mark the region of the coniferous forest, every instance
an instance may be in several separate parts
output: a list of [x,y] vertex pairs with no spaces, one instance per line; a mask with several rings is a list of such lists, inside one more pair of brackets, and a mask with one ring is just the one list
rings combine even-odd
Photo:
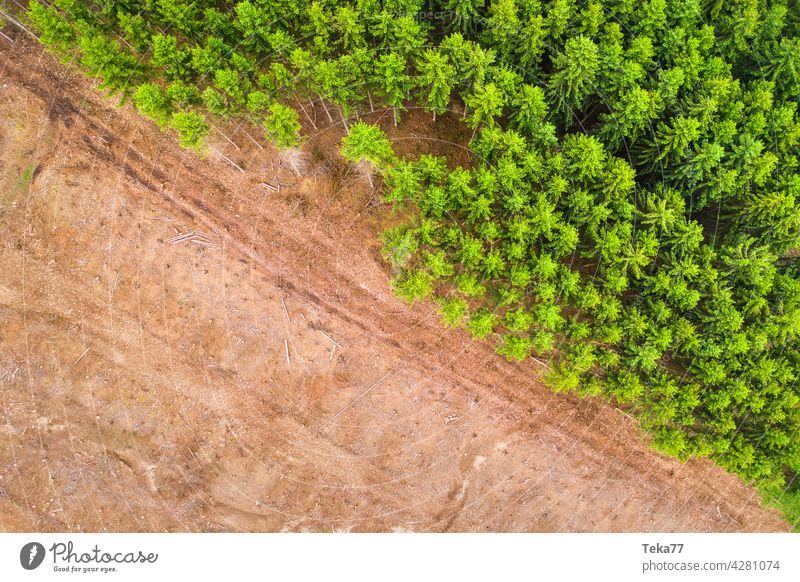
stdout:
[[[637,417],[659,450],[682,459],[704,456],[756,486],[796,524],[800,516],[800,117],[800,3],[796,0],[330,0],[256,0],[236,2],[201,0],[32,0],[24,21],[55,54],[101,80],[101,88],[132,105],[187,147],[202,152],[212,119],[241,117],[257,122],[278,149],[301,147],[308,108],[320,109],[326,122],[342,126],[341,155],[379,176],[384,204],[396,206],[408,220],[382,233],[385,259],[393,267],[395,293],[409,301],[436,301],[444,326],[463,327],[511,361],[537,357],[553,390],[608,399]],[[396,153],[382,129],[359,118],[382,107],[390,112],[389,123],[401,125],[410,106],[428,110],[434,130],[446,112],[467,126],[472,163],[464,168],[431,154],[411,160]]]

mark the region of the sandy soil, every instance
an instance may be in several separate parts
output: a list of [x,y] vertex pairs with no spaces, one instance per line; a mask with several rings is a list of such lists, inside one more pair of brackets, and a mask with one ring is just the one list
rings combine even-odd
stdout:
[[[707,461],[682,464],[653,452],[635,421],[607,404],[551,394],[539,381],[536,363],[510,364],[462,332],[443,331],[431,305],[408,306],[391,294],[376,232],[395,217],[375,201],[365,180],[338,160],[333,146],[341,134],[337,128],[320,131],[307,146],[303,176],[296,176],[269,150],[255,145],[240,127],[222,128],[236,146],[216,132],[207,160],[179,149],[173,138],[101,94],[24,38],[12,45],[0,38],[0,422],[0,530],[183,531],[771,531],[788,529],[776,512],[761,508],[756,492]],[[423,136],[429,118],[414,113],[396,137]],[[221,152],[245,171],[240,172],[214,152]],[[429,147],[415,138],[405,147]]]

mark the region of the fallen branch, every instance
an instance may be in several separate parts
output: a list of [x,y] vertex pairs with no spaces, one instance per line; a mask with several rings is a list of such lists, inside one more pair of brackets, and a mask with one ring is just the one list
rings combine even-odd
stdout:
[[241,148],[230,138],[218,128],[211,123],[209,121],[209,126],[216,131],[222,136],[238,150],[236,151],[241,151]]
[[73,366],[74,366],[89,352],[90,348],[90,346],[84,350],[84,352],[74,361]]
[[166,241],[169,243],[175,245],[187,242],[214,249],[219,248],[219,246],[214,237],[202,233],[198,233],[191,231],[193,232],[184,233],[171,238]]
[[244,169],[243,169],[237,164],[218,150],[214,148],[211,148],[212,150],[242,173],[246,173]]
[[5,11],[0,10],[0,15],[14,25],[21,29],[33,38],[39,42],[39,37],[32,32],[18,21],[9,15],[4,12]]
[[259,184],[265,189],[271,192],[279,192],[280,190],[280,185],[276,186],[270,183],[266,182],[263,182]]
[[314,121],[309,115],[306,110],[301,101],[296,97],[296,100],[301,109],[315,130],[317,130],[318,129]]
[[246,131],[242,129],[241,131],[245,134],[245,136],[249,138],[257,147],[263,151],[264,147],[257,141]]
[[544,362],[532,356],[531,355],[531,359],[548,370],[550,371],[552,370],[551,366]]
[[317,434],[329,425],[337,418],[356,403],[370,392],[390,375],[394,373],[394,371],[390,371],[374,383],[360,394],[352,401],[317,429],[314,434]]
[[288,313],[283,297],[281,297],[281,301],[284,312],[287,319],[289,323],[291,323],[291,319]]
[[341,344],[332,338],[322,330],[318,330],[320,333],[337,346],[341,348],[342,347]]

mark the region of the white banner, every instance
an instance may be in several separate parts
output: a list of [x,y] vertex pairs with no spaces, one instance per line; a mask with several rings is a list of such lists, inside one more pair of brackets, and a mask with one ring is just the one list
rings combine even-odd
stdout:
[[278,534],[0,534],[0,581],[79,580],[138,581],[147,580],[274,580],[367,581],[371,582],[431,580],[449,581],[560,580],[604,581],[651,580],[724,581],[736,580],[797,582],[800,578],[800,535],[785,534]]

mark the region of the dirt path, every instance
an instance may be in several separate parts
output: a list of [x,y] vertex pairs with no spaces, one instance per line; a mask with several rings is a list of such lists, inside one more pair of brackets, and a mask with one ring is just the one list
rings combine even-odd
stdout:
[[[214,153],[202,161],[126,107],[120,109],[21,37],[13,46],[0,38],[0,456],[0,530],[521,531],[759,531],[788,529],[775,512],[760,508],[756,492],[707,462],[679,463],[650,451],[636,423],[609,405],[552,394],[537,381],[537,364],[511,365],[462,333],[442,330],[430,305],[410,307],[391,295],[375,232],[392,215],[370,202],[369,186],[335,160],[336,130],[323,131],[310,142],[303,177],[296,176],[234,126],[225,129],[236,147],[217,134],[211,145],[245,170],[241,173]],[[403,132],[424,132],[425,117],[412,115]]]

